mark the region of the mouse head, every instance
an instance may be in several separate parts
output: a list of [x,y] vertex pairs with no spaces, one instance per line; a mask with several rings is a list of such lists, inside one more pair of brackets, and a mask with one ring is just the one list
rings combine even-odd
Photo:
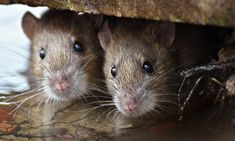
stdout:
[[101,45],[105,51],[105,56],[104,71],[107,83],[107,86],[110,92],[113,96],[113,100],[118,110],[127,117],[138,117],[147,113],[163,107],[164,103],[171,103],[172,101],[168,100],[170,95],[170,88],[168,88],[170,78],[172,73],[171,69],[174,64],[168,50],[171,46],[174,39],[175,31],[175,27],[173,23],[145,21],[125,19],[121,19],[117,21],[113,20],[106,21],[98,36]]
[[90,92],[92,84],[96,85],[97,79],[99,79],[101,67],[99,62],[100,60],[100,49],[97,36],[96,38],[96,28],[93,23],[94,19],[92,21],[89,16],[83,15],[78,15],[74,12],[70,11],[48,10],[39,20],[28,11],[24,16],[22,22],[23,30],[32,43],[32,67],[34,76],[36,76],[36,80],[39,84],[39,91],[44,94],[50,100],[69,100],[78,98],[82,95],[87,94]]

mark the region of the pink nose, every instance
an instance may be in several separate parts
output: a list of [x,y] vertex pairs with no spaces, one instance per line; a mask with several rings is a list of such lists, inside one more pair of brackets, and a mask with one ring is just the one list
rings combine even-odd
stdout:
[[64,80],[60,80],[56,82],[55,83],[55,88],[58,90],[62,91],[66,90],[66,89],[68,86],[68,81]]
[[133,99],[129,99],[126,103],[124,107],[125,109],[125,110],[129,111],[133,111],[137,106],[137,102],[135,98],[131,98]]

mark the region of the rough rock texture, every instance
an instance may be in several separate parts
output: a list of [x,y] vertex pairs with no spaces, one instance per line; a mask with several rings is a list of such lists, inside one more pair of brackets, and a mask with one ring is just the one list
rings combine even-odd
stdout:
[[[10,113],[16,107],[10,106],[5,107],[1,105],[0,110],[0,140],[19,140],[26,141],[30,140],[63,141],[73,140],[82,141],[108,141],[112,140],[117,141],[140,141],[144,139],[147,139],[151,141],[154,141],[159,134],[164,134],[175,127],[173,122],[171,123],[156,124],[148,127],[146,123],[140,125],[140,127],[136,128],[129,122],[124,124],[117,129],[115,126],[114,116],[104,109],[98,111],[88,107],[82,104],[74,104],[65,106],[61,106],[61,104],[48,106],[50,105],[40,107],[29,105],[21,106],[16,112]],[[59,107],[50,119],[46,122],[44,120],[47,115],[45,114],[45,110],[53,108],[54,106]],[[136,123],[142,120],[139,120],[134,123]]]
[[91,13],[102,13],[106,15],[112,15],[120,17],[122,16],[124,17],[141,18],[157,20],[162,20],[178,22],[182,22],[200,24],[208,24],[222,26],[235,26],[235,0],[0,0],[0,3],[5,4],[9,4],[18,3],[27,4],[33,6],[40,6],[44,5],[55,8],[60,9],[68,9],[76,11]]

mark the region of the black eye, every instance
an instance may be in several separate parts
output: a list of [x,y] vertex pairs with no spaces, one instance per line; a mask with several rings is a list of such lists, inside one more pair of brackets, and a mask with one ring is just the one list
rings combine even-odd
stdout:
[[80,42],[76,41],[74,44],[74,50],[77,52],[83,52],[84,49],[83,48]]
[[41,59],[44,59],[46,55],[46,52],[44,48],[43,48],[39,51],[39,55]]
[[115,66],[113,68],[112,66],[111,73],[114,78],[115,77],[117,73],[117,70]]
[[145,72],[150,73],[154,72],[153,71],[153,67],[152,65],[149,61],[145,61],[143,64],[143,68]]

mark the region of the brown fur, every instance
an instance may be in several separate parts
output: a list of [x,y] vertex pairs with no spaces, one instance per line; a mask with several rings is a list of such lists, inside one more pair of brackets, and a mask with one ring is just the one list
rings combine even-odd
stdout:
[[[97,33],[97,27],[94,25],[93,20],[95,21],[96,16],[92,17],[94,18],[92,21],[90,16],[86,15],[78,15],[74,12],[70,11],[65,11],[55,10],[51,9],[43,14],[41,18],[37,20],[32,14],[28,13],[23,17],[22,26],[24,31],[31,41],[32,45],[31,62],[31,68],[34,79],[32,80],[39,80],[46,77],[44,73],[48,71],[53,75],[58,71],[67,75],[69,68],[77,67],[76,70],[83,69],[83,73],[87,76],[86,81],[88,85],[88,89],[83,93],[91,93],[94,89],[91,88],[91,85],[99,86],[103,78],[102,69],[102,49],[101,49],[96,35]],[[81,53],[74,51],[73,47],[74,41],[79,41],[85,50]],[[39,52],[43,47],[46,51],[46,57],[42,60],[39,55]],[[73,96],[67,95],[69,96],[64,96],[64,99],[69,99]],[[43,84],[39,83],[39,88]],[[49,85],[48,87],[53,87]]]
[[[121,106],[120,101],[125,100],[125,95],[135,95],[137,99],[146,93],[145,99],[148,101],[140,103],[139,107],[141,107],[137,113],[126,114],[126,116],[133,117],[138,117],[150,112],[158,111],[157,114],[164,115],[175,115],[178,111],[179,105],[177,99],[177,92],[182,80],[179,73],[179,70],[194,65],[205,62],[208,54],[208,42],[205,34],[206,32],[201,28],[196,28],[193,26],[189,26],[177,25],[175,31],[174,23],[158,22],[124,18],[120,19],[109,19],[104,25],[102,29],[98,34],[101,45],[105,51],[105,56],[104,71],[108,89],[113,97],[117,107]],[[146,60],[151,62],[155,71],[150,74],[146,74],[143,69],[143,64]],[[117,70],[117,74],[114,79],[110,73],[113,66],[116,66]],[[148,108],[148,110],[141,112],[143,108]]]
[[[141,99],[141,94],[146,93],[145,91],[153,92],[155,94],[149,94],[143,99],[147,99],[147,101],[142,103],[139,107],[147,107],[152,103],[157,103],[161,105],[158,109],[160,111],[164,111],[163,105],[167,105],[173,109],[176,97],[172,95],[172,91],[174,83],[171,83],[170,79],[174,76],[172,76],[174,70],[172,68],[176,67],[173,59],[168,50],[173,40],[174,36],[174,28],[171,24],[165,23],[157,23],[148,21],[125,19],[121,19],[123,20],[113,21],[117,24],[113,24],[112,22],[106,23],[103,28],[99,33],[99,37],[101,44],[105,51],[105,56],[104,71],[108,87],[110,92],[114,97],[118,95],[123,98],[122,94],[117,94],[117,90],[113,87],[116,87],[120,92],[129,95],[140,95],[137,99]],[[147,74],[143,69],[143,64],[146,60],[151,62],[155,71],[151,74]],[[113,66],[116,66],[117,70],[117,75],[114,79],[110,72]],[[135,112],[126,116],[131,116],[135,117],[145,113],[140,112],[141,114]],[[159,33],[159,31],[165,31],[165,34]],[[142,89],[140,93],[139,94],[138,89]],[[167,108],[167,112],[172,110]],[[166,24],[167,28],[162,25]],[[166,96],[162,96],[163,93]]]

